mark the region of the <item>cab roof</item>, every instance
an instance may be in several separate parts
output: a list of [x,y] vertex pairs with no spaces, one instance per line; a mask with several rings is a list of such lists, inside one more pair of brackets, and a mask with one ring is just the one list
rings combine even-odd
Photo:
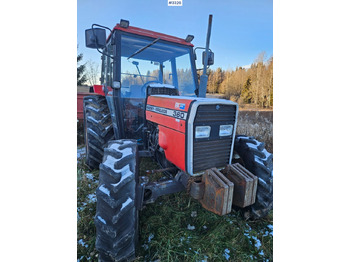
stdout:
[[[130,26],[126,28],[121,27],[119,23],[113,28],[113,32],[115,30],[117,30],[143,36],[155,38],[159,38],[162,40],[189,46],[193,47],[194,45],[191,43],[185,41],[184,39],[168,35],[161,33],[156,32],[149,30],[144,29],[131,26]],[[108,38],[109,39],[110,35]]]

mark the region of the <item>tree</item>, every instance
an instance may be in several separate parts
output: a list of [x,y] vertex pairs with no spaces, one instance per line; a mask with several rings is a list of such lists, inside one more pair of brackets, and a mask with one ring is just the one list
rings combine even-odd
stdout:
[[86,67],[87,66],[85,69],[86,73],[85,75],[89,85],[92,86],[96,84],[98,84],[99,78],[100,69],[99,71],[99,65],[94,62],[90,60],[86,63]]
[[269,61],[268,70],[268,107],[272,107],[273,105],[273,57],[271,57]]
[[[213,78],[214,72],[214,71],[209,68],[207,71],[208,78],[207,87],[207,93],[215,93],[213,81],[214,82]],[[198,79],[200,79],[200,75],[198,75]],[[199,73],[198,70],[197,73]]]
[[83,59],[83,55],[81,52],[77,57],[77,62],[78,66],[77,67],[77,85],[79,86],[84,85],[84,84],[87,80],[87,78],[85,74],[85,64],[79,65],[79,62]]
[[221,86],[224,86],[225,93],[227,99],[233,99],[234,101],[238,101],[241,96],[242,90],[246,80],[246,71],[240,67],[240,68],[237,67],[235,71],[228,71],[225,73],[225,77],[223,82],[222,82]]
[[214,87],[215,93],[225,93],[225,91],[223,87],[220,88],[220,86],[222,82],[224,79],[224,72],[220,67],[218,68],[217,68],[214,74]]
[[241,96],[242,97],[244,102],[247,103],[251,103],[252,101],[253,94],[251,89],[252,81],[250,77],[249,76],[243,88]]
[[273,56],[265,62],[265,52],[261,52],[249,68],[245,69],[237,66],[235,70],[229,69],[225,70],[218,68],[215,70],[208,70],[208,78],[207,93],[218,93],[225,94],[225,99],[230,99],[234,101],[252,104],[253,102],[257,107],[264,108],[269,108],[273,107]]

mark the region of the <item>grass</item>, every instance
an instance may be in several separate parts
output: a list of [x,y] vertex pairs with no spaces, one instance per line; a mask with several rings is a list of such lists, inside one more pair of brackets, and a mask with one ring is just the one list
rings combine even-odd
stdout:
[[[218,216],[204,209],[198,201],[193,199],[184,191],[176,194],[160,197],[155,203],[147,205],[140,213],[139,232],[139,241],[136,254],[136,261],[273,261],[273,212],[263,219],[258,221],[245,221],[239,211],[234,211],[225,216]],[[95,193],[98,183],[98,171],[92,171],[84,164],[84,160],[80,159],[77,166],[78,186],[77,194],[78,200],[77,207],[78,211],[77,254],[78,261],[98,261],[98,254],[94,247],[95,239],[95,228],[93,218],[96,210]],[[260,140],[265,142],[268,150],[272,152],[272,114],[268,115],[252,113],[241,114],[238,123],[238,133],[255,136]],[[141,159],[140,168],[140,175],[145,175],[145,170],[159,168],[151,159]],[[158,179],[163,175],[158,173],[150,176],[150,181]],[[259,121],[258,127],[251,121]]]
[[272,224],[272,214],[265,219],[257,222],[248,222],[243,220],[239,212],[234,212],[228,215],[221,217],[203,209],[198,201],[192,199],[185,193],[179,193],[162,197],[156,203],[149,205],[141,212],[140,229],[140,242],[137,261],[152,261],[156,260],[165,261],[227,261],[225,255],[227,256],[230,261],[272,261],[272,232],[267,226]]
[[78,178],[77,183],[77,239],[78,243],[77,248],[77,256],[80,261],[97,261],[97,252],[94,247],[95,245],[95,238],[96,232],[93,218],[96,211],[96,205],[95,192],[98,185],[98,170],[91,172],[85,165],[82,159],[78,163],[77,174]]
[[273,153],[273,111],[245,111],[243,110],[239,112],[237,127],[237,134],[243,134],[249,136],[253,136],[260,141],[265,142],[265,146],[268,152]]

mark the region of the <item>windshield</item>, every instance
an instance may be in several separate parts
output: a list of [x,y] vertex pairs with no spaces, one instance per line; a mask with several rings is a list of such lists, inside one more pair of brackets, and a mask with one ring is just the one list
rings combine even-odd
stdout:
[[[172,85],[179,89],[179,95],[191,96],[195,96],[195,91],[196,87],[195,83],[194,72],[191,61],[190,53],[191,49],[188,47],[157,41],[151,45],[150,44],[154,41],[135,36],[121,35],[121,77],[122,97],[145,98],[145,93],[147,85],[153,83],[160,83]],[[145,48],[148,44],[149,46]],[[131,55],[132,57],[128,59]]]

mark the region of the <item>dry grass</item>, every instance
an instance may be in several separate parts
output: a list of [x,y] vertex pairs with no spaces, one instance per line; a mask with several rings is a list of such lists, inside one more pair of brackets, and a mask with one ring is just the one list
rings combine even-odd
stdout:
[[265,143],[266,148],[269,152],[273,153],[273,111],[240,111],[239,113],[237,127],[237,134],[245,135],[250,136],[254,136],[258,140]]

